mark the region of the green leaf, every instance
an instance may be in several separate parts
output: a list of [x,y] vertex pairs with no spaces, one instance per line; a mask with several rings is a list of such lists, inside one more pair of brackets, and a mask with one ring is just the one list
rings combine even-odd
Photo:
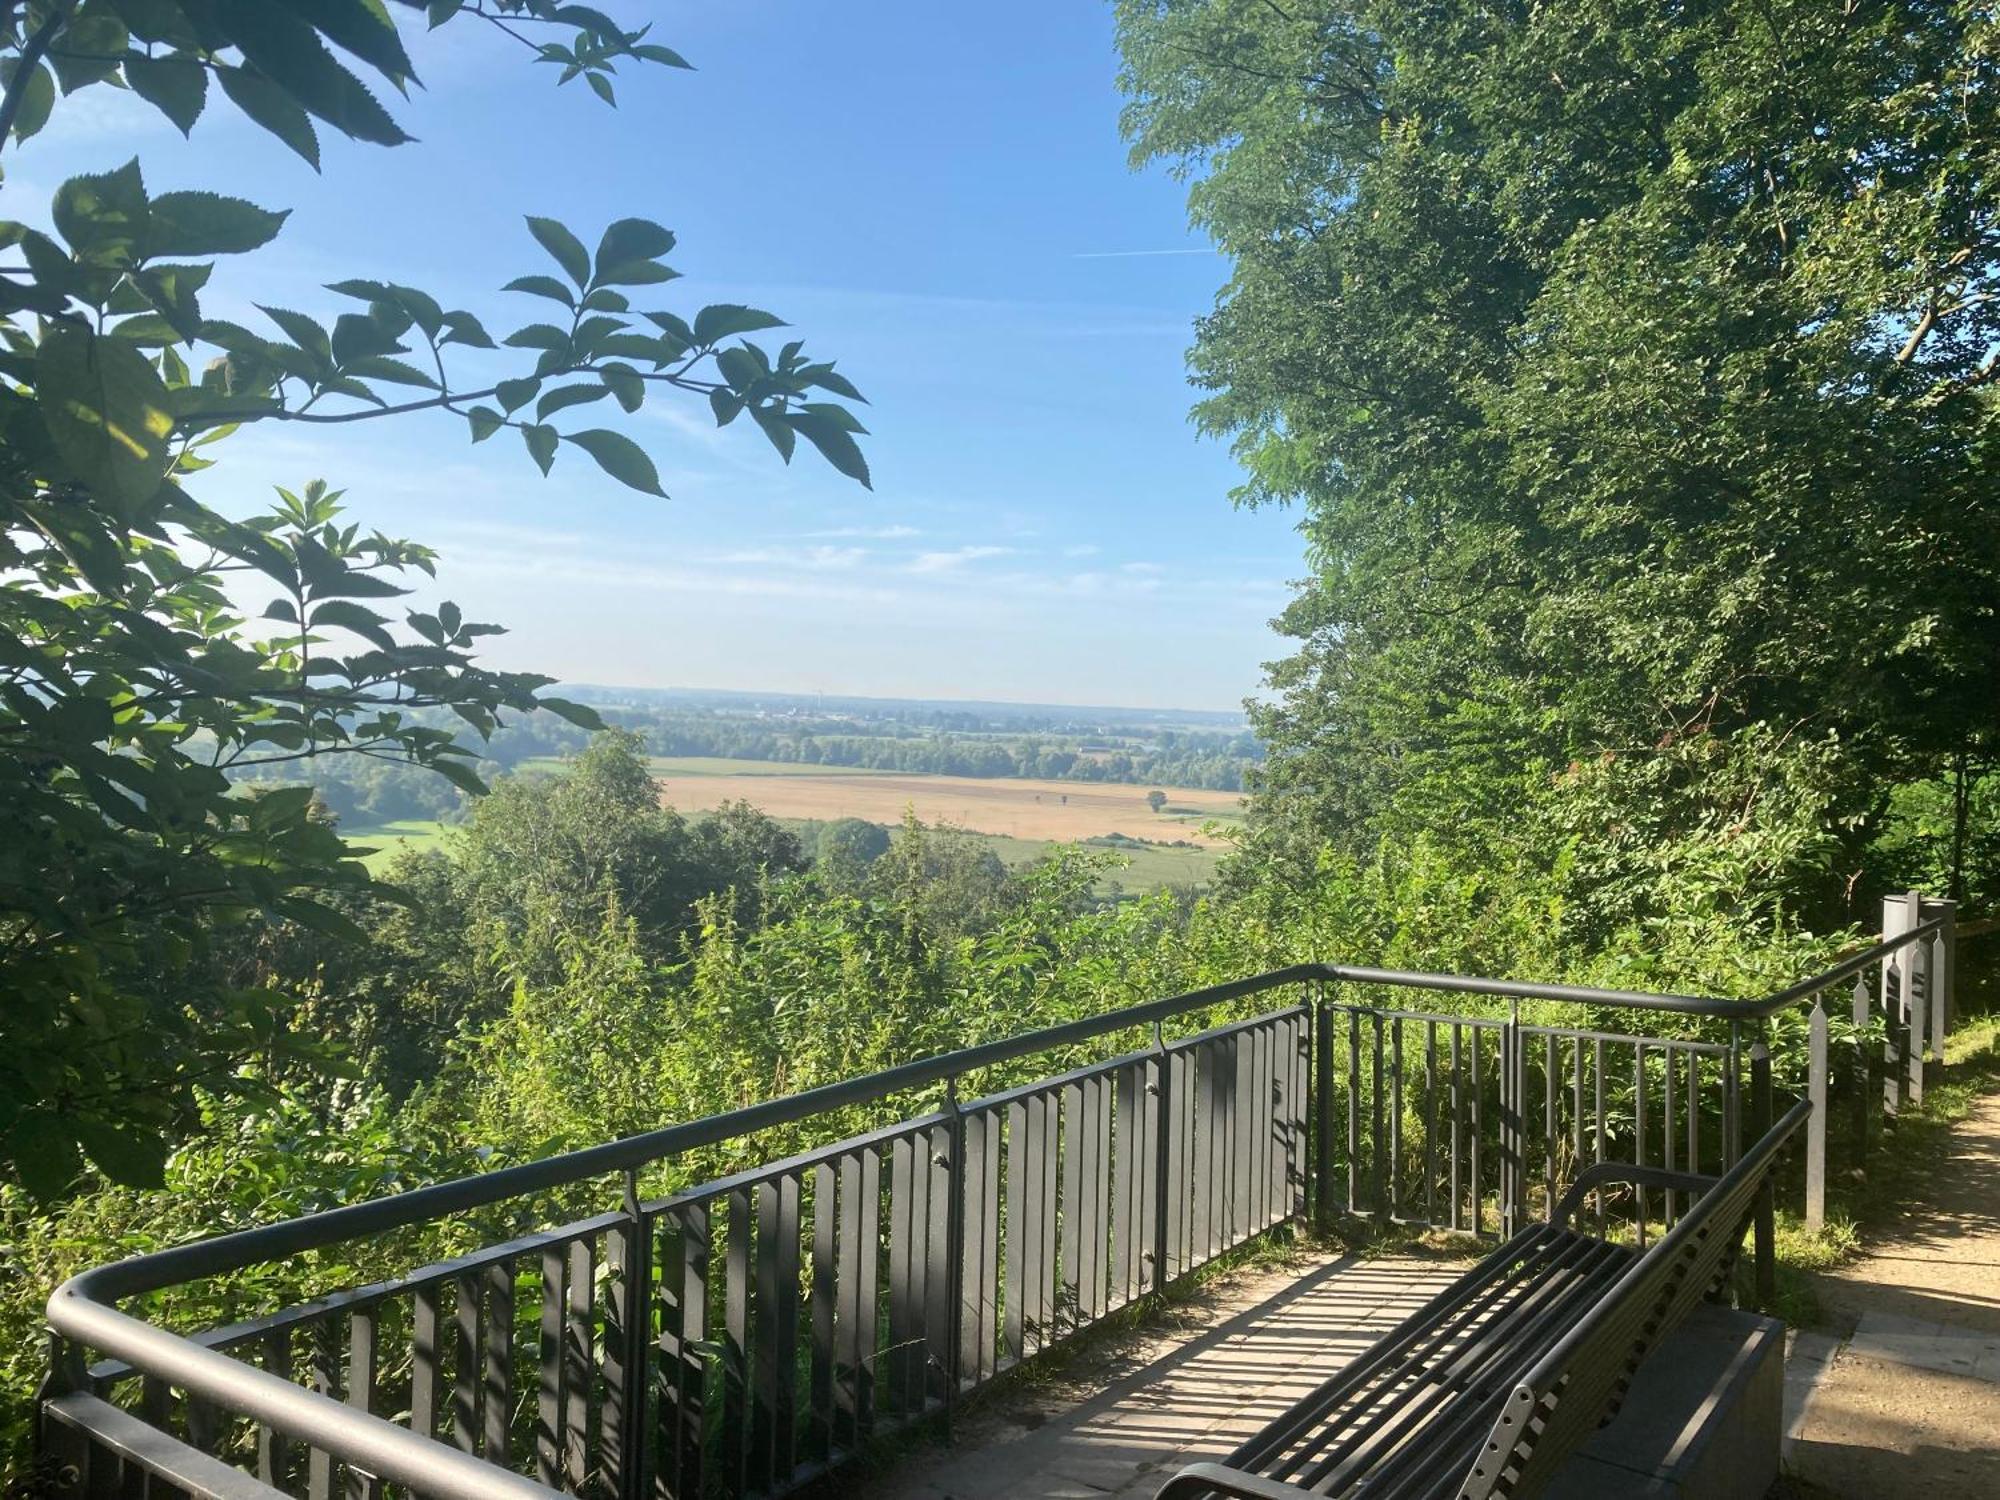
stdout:
[[47,1204],[60,1198],[73,1182],[84,1165],[71,1123],[45,1111],[28,1109],[16,1118],[7,1137],[5,1155],[19,1174],[23,1184],[36,1199]]
[[596,94],[605,102],[615,107],[616,103],[614,87],[609,78],[599,71],[591,71],[586,76],[587,83]]
[[497,347],[479,320],[469,312],[454,311],[444,315],[442,322],[444,333],[439,343],[457,343],[469,347],[491,349]]
[[531,456],[545,477],[550,472],[556,451],[559,437],[555,429],[541,424],[529,424],[522,429],[525,443]]
[[414,68],[401,42],[396,26],[379,0],[290,0],[292,7],[336,45],[366,63],[397,84],[415,80]]
[[59,234],[79,258],[100,265],[128,265],[140,257],[148,228],[148,201],[137,158],[109,173],[80,175],[66,180],[57,191],[52,206],[52,219]]
[[571,290],[553,277],[541,274],[531,274],[515,278],[504,286],[502,290],[528,293],[557,301],[571,309],[576,308],[576,296]]
[[[55,79],[47,68],[38,62],[21,90],[21,103],[16,113],[13,128],[13,139],[24,142],[39,132],[49,120],[56,97]],[[9,90],[13,89],[20,58],[14,57],[0,65],[0,78]]]
[[149,360],[129,343],[65,324],[52,331],[36,351],[37,390],[43,422],[56,449],[76,479],[127,513],[151,498],[163,479],[171,457],[168,440],[173,426],[169,393]]
[[681,274],[664,265],[651,261],[627,261],[600,269],[596,279],[599,286],[636,286],[661,284],[678,279]]
[[554,697],[542,697],[535,700],[535,706],[553,713],[577,727],[596,732],[604,727],[602,719],[593,708],[568,700]]
[[364,606],[346,599],[336,598],[319,604],[311,611],[308,628],[338,627],[359,635],[386,651],[396,649],[396,641],[385,627],[384,617]]
[[670,48],[658,44],[647,43],[637,45],[632,48],[633,55],[644,60],[680,69],[692,70],[692,65],[682,55]]
[[635,443],[621,434],[607,429],[591,429],[564,435],[564,440],[584,449],[607,474],[633,489],[663,498],[668,497],[660,484],[656,468],[649,456]]
[[636,412],[643,403],[645,395],[645,383],[642,377],[628,366],[620,364],[611,364],[602,367],[598,372],[621,406],[627,413]]
[[368,932],[344,914],[321,904],[302,897],[292,897],[277,902],[277,910],[281,915],[312,931],[349,943],[365,944],[371,940]]
[[580,291],[588,287],[591,271],[591,261],[587,252],[571,231],[554,219],[530,215],[525,219],[536,241],[551,255]]
[[253,121],[293,150],[317,170],[320,164],[320,151],[316,132],[306,112],[288,92],[263,75],[242,67],[219,66],[215,73],[225,94]]
[[743,333],[787,326],[784,321],[769,313],[738,304],[715,304],[704,308],[698,313],[692,327],[692,343],[698,347],[709,347],[724,338]]
[[220,20],[248,63],[308,112],[353,138],[393,147],[410,139],[363,84],[335,59],[318,38],[311,25],[284,6],[270,4],[268,0],[213,0]]
[[164,1185],[164,1170],[169,1151],[168,1139],[160,1132],[115,1125],[95,1120],[78,1119],[71,1122],[75,1135],[91,1162],[113,1181],[122,1185],[140,1188],[158,1188]]
[[511,414],[535,396],[540,387],[540,380],[533,376],[500,381],[495,389],[495,394],[504,411]]
[[165,193],[152,200],[149,226],[142,242],[146,256],[190,256],[242,253],[259,248],[274,238],[288,217],[289,211],[267,211],[247,201],[203,191],[181,191]]
[[794,429],[785,422],[781,413],[774,409],[763,407],[752,407],[750,411],[753,418],[785,462],[789,464],[795,448],[796,436]]
[[293,343],[324,365],[330,365],[332,360],[331,342],[328,333],[311,318],[291,310],[258,304],[260,310],[283,330]]
[[428,763],[430,767],[462,790],[474,796],[487,795],[488,787],[469,766],[456,759],[440,758]]
[[674,234],[656,223],[643,218],[629,217],[612,222],[601,236],[594,259],[600,280],[605,269],[636,261],[652,261],[671,252],[677,243]]
[[126,80],[134,92],[164,114],[184,135],[188,135],[203,112],[207,95],[207,71],[200,63],[180,52],[153,58],[134,52],[127,55],[124,66]]
[[479,443],[488,438],[504,424],[503,414],[489,407],[479,406],[470,409],[467,413],[473,443]]
[[601,399],[611,394],[610,386],[602,384],[581,384],[556,388],[544,393],[536,403],[537,418],[544,419],[556,412]]
[[862,483],[864,487],[872,490],[872,482],[865,458],[847,429],[822,412],[799,410],[788,414],[789,423],[808,439],[837,471]]

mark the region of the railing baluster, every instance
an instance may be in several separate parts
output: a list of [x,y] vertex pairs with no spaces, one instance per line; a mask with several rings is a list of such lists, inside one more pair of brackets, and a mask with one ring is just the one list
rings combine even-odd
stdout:
[[[1685,1054],[1686,1075],[1687,1151],[1687,1171],[1699,1174],[1702,1170],[1702,1159],[1700,1149],[1701,1102],[1700,1083],[1700,1054],[1690,1049]],[[1684,1197],[1684,1211],[1691,1209],[1695,1201],[1695,1195],[1691,1193]]]
[[1080,1141],[1082,1147],[1077,1175],[1081,1186],[1078,1195],[1079,1211],[1074,1230],[1077,1241],[1078,1321],[1085,1324],[1100,1318],[1105,1310],[1105,1262],[1107,1189],[1110,1113],[1105,1099],[1111,1080],[1093,1076],[1082,1084]]
[[[433,1434],[436,1421],[435,1391],[436,1327],[436,1286],[432,1284],[417,1289],[418,1327],[422,1328],[421,1313],[427,1303],[430,1310],[428,1371],[420,1342],[413,1370],[412,1426],[427,1437]],[[274,1488],[289,1489],[291,1444],[284,1434],[261,1423],[257,1429],[257,1473],[260,1480]],[[291,1330],[287,1326],[271,1329],[262,1340],[262,1368],[290,1383],[294,1378]]]
[[828,1461],[833,1451],[834,1370],[836,1333],[838,1194],[836,1167],[824,1162],[814,1167],[812,1202],[812,1233],[810,1302],[812,1339],[809,1394],[809,1412],[802,1458],[807,1463]]
[[[1606,1047],[1603,1038],[1594,1039],[1593,1069],[1594,1085],[1594,1161],[1601,1164],[1606,1160],[1607,1142],[1606,1138],[1607,1126],[1605,1088],[1606,1066]],[[1600,1237],[1607,1231],[1607,1206],[1605,1189],[1601,1186],[1595,1189],[1597,1227]]]
[[999,1286],[1001,1118],[994,1112],[983,1111],[968,1118],[967,1160],[972,1174],[968,1181],[968,1254],[976,1250],[976,1258],[968,1262],[967,1285],[974,1289],[977,1317],[970,1322],[976,1342],[976,1358],[969,1367],[974,1383],[982,1383],[994,1376],[998,1342]]
[[1005,1359],[1011,1363],[1025,1358],[1028,1352],[1028,1317],[1025,1306],[1029,1260],[1028,1251],[1030,1240],[1040,1242],[1029,1226],[1029,1159],[1039,1160],[1039,1150],[1031,1150],[1028,1139],[1029,1100],[1012,1100],[1008,1105],[1005,1165],[1006,1226],[1003,1307],[1003,1347]]
[[767,1180],[756,1184],[754,1200],[755,1235],[753,1279],[751,1283],[750,1390],[749,1436],[745,1468],[748,1488],[753,1493],[769,1492],[774,1480],[788,1477],[789,1464],[782,1468],[777,1463],[780,1320],[779,1313],[779,1274],[780,1224],[778,1183]]
[[[930,1178],[926,1239],[924,1250],[924,1341],[919,1395],[926,1404],[935,1400],[949,1407],[954,1396],[949,1375],[955,1364],[953,1322],[956,1299],[952,1268],[958,1231],[956,1194],[957,1180],[952,1125],[938,1123],[929,1128],[925,1160]],[[796,1250],[791,1257],[791,1286],[797,1288]],[[780,1383],[789,1414],[789,1374]]]
[[567,1314],[563,1344],[564,1370],[564,1469],[567,1488],[580,1495],[589,1481],[591,1472],[588,1440],[594,1380],[594,1316],[597,1290],[595,1245],[589,1238],[573,1241],[569,1248]]
[[1371,1013],[1372,1052],[1370,1078],[1370,1146],[1371,1168],[1370,1213],[1380,1216],[1385,1212],[1385,1178],[1384,1017],[1378,1008]]
[[1123,1306],[1139,1295],[1145,1219],[1140,1212],[1137,1200],[1146,1130],[1139,1114],[1142,1082],[1140,1066],[1129,1065],[1116,1072],[1113,1094],[1113,1129],[1111,1203],[1112,1271],[1111,1307]]
[[1464,1198],[1460,1179],[1462,1098],[1464,1075],[1461,1041],[1463,1026],[1453,1022],[1450,1034],[1450,1056],[1451,1070],[1450,1103],[1451,1143],[1450,1159],[1451,1229],[1457,1232],[1463,1225],[1462,1213]]
[[480,1284],[476,1273],[468,1271],[455,1280],[455,1304],[452,1415],[452,1433],[455,1444],[466,1453],[475,1453],[480,1429]]
[[[1677,1165],[1677,1140],[1675,1058],[1676,1050],[1670,1045],[1661,1049],[1664,1068],[1662,1114],[1663,1146],[1663,1167],[1669,1171],[1675,1170]],[[1675,1192],[1670,1188],[1662,1192],[1664,1225],[1670,1229],[1677,1219]]]
[[1424,1090],[1425,1110],[1424,1155],[1425,1190],[1424,1207],[1426,1223],[1435,1227],[1437,1221],[1435,1200],[1437,1186],[1436,1141],[1439,1122],[1437,1068],[1438,1063],[1437,1026],[1436,1021],[1426,1021]]
[[749,1188],[739,1187],[728,1193],[725,1202],[721,1376],[722,1393],[718,1467],[719,1478],[729,1493],[740,1493],[747,1482],[748,1434],[749,1328],[753,1205]]
[[1470,1100],[1471,1106],[1469,1167],[1472,1207],[1471,1229],[1474,1235],[1484,1234],[1485,1222],[1482,1162],[1485,1115],[1485,1102],[1483,1089],[1482,1036],[1484,1028],[1474,1025],[1470,1032]]
[[1061,1205],[1058,1306],[1064,1315],[1062,1321],[1069,1330],[1080,1326],[1084,1318],[1082,1222],[1085,1186],[1084,1181],[1083,1110],[1084,1084],[1078,1080],[1065,1085],[1062,1092]]
[[921,1201],[929,1174],[917,1172],[917,1144],[909,1134],[896,1138],[889,1149],[891,1163],[888,1312],[888,1357],[886,1373],[886,1404],[889,1411],[901,1416],[911,1411],[910,1384],[911,1354],[918,1338],[914,1257],[921,1232]]
[[[338,1340],[334,1317],[329,1314],[313,1320],[308,1379],[309,1388],[319,1394],[335,1400],[341,1399]],[[334,1485],[334,1459],[326,1449],[316,1446],[309,1450],[307,1465],[307,1492],[310,1500],[330,1500]]]
[[1404,1072],[1403,1047],[1403,1020],[1397,1017],[1391,1028],[1391,1057],[1390,1061],[1391,1095],[1389,1103],[1388,1184],[1387,1208],[1391,1218],[1399,1217],[1401,1210],[1400,1186],[1402,1165],[1403,1078]]
[[561,1246],[549,1246],[541,1255],[542,1298],[538,1345],[538,1398],[535,1440],[537,1481],[553,1488],[562,1482],[563,1385],[564,1381],[563,1326],[566,1291],[565,1254]]
[[1560,1077],[1557,1036],[1552,1029],[1545,1035],[1545,1054],[1543,1083],[1546,1169],[1543,1218],[1547,1219],[1552,1213],[1556,1201],[1558,1132],[1557,1103]]
[[[378,1397],[380,1306],[371,1306],[355,1310],[349,1317],[349,1357],[347,1403],[356,1409],[374,1415]],[[347,1493],[351,1500],[380,1500],[383,1490],[381,1480],[349,1465],[347,1472]]]
[[1360,1132],[1361,1056],[1360,1029],[1361,1023],[1359,1010],[1351,1007],[1347,1011],[1348,1019],[1347,1139],[1347,1211],[1350,1215],[1359,1213]]
[[509,1258],[489,1266],[485,1294],[485,1361],[483,1401],[485,1425],[483,1455],[491,1463],[511,1465],[510,1438],[513,1380],[514,1261]]
[[1584,1167],[1585,1139],[1585,1087],[1584,1038],[1579,1032],[1573,1040],[1572,1121],[1572,1172],[1580,1175]]
[[705,1482],[708,1379],[708,1358],[702,1347],[707,1338],[713,1248],[711,1210],[706,1202],[688,1206],[675,1216],[675,1233],[667,1240],[662,1272],[663,1286],[675,1292],[663,1311],[662,1355],[671,1375],[662,1417],[672,1440],[672,1460],[668,1469],[675,1477],[677,1500],[698,1500]]
[[1191,1270],[1206,1262],[1213,1252],[1215,1155],[1222,1144],[1218,1138],[1220,1089],[1214,1052],[1205,1046],[1187,1050],[1191,1084],[1188,1115],[1195,1116],[1197,1104],[1200,1112],[1191,1140],[1191,1186],[1189,1214],[1189,1250],[1184,1268]]
[[[1646,1050],[1644,1043],[1635,1043],[1633,1047],[1634,1058],[1635,1140],[1633,1161],[1638,1165],[1646,1165],[1647,1097],[1645,1056]],[[1637,1224],[1637,1244],[1643,1250],[1648,1239],[1649,1203],[1648,1191],[1642,1182],[1634,1187]]]

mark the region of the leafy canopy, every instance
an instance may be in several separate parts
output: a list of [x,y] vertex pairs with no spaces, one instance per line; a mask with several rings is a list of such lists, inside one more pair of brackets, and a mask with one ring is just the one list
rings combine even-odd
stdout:
[[[496,338],[481,311],[447,306],[421,289],[358,275],[328,288],[350,306],[329,321],[274,304],[251,326],[204,313],[220,258],[257,251],[283,231],[287,215],[221,191],[152,192],[135,160],[64,182],[49,209],[53,233],[0,219],[0,993],[0,1161],[43,1196],[60,1192],[88,1159],[115,1179],[152,1181],[191,1087],[254,1088],[237,1065],[261,1051],[311,1049],[281,1024],[282,995],[178,983],[218,928],[260,912],[340,936],[355,932],[331,895],[367,887],[367,876],[300,787],[242,795],[231,773],[333,753],[411,761],[477,793],[474,750],[436,723],[442,710],[482,737],[510,716],[542,707],[592,727],[590,711],[539,694],[548,679],[481,668],[473,652],[498,627],[394,604],[435,562],[429,549],[343,523],[339,493],[317,483],[281,491],[268,514],[233,521],[200,499],[200,477],[230,434],[253,422],[337,427],[423,412],[453,414],[477,443],[510,430],[545,475],[571,449],[626,486],[662,495],[656,463],[619,425],[650,399],[704,397],[721,424],[747,414],[787,462],[801,436],[840,472],[868,484],[849,380],[793,340],[772,353],[747,336],[784,326],[773,314],[731,303],[675,311],[664,303],[675,236],[647,218],[619,218],[588,244],[554,219],[527,218],[536,259],[503,290],[536,310]],[[35,0],[0,7],[0,154],[29,138],[86,89],[125,88],[190,133],[212,109],[235,109],[319,169],[323,131],[390,148],[409,143],[382,97],[420,84],[397,23],[495,27],[566,84],[578,79],[609,105],[626,69],[688,66],[677,53],[592,7],[533,0]],[[264,590],[272,602],[252,620],[235,603]]]

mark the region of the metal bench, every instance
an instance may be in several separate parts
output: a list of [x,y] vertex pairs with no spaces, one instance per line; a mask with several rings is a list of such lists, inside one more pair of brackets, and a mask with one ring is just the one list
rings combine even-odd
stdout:
[[[1701,1301],[1727,1284],[1746,1227],[1784,1146],[1810,1115],[1809,1103],[1796,1105],[1721,1178],[1609,1163],[1588,1167],[1558,1203],[1550,1221],[1521,1231],[1222,1462],[1191,1465],[1161,1488],[1158,1500],[1216,1496],[1293,1500],[1301,1494],[1386,1500],[1473,1500],[1535,1496],[1574,1449],[1615,1413],[1640,1362]],[[1668,1232],[1642,1252],[1571,1227],[1589,1192],[1615,1183],[1701,1194]]]

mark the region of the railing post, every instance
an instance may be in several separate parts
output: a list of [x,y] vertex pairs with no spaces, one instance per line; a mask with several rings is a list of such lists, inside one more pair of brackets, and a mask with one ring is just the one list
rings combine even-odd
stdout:
[[1153,1046],[1158,1074],[1156,1101],[1157,1118],[1155,1124],[1155,1216],[1152,1253],[1153,1267],[1150,1290],[1157,1292],[1168,1282],[1169,1254],[1170,1193],[1172,1180],[1171,1159],[1173,1113],[1172,1058],[1166,1047],[1162,1023],[1155,1020],[1153,1024]]
[[[1903,949],[1904,1005],[1907,1022],[1905,1053],[1906,1093],[1909,1103],[1920,1108],[1923,1104],[1926,1084],[1927,1022],[1931,1001],[1930,992],[1931,976],[1928,963],[1929,944],[1920,939]],[[1910,899],[1914,910],[1918,898],[1913,894]]]
[[[1768,1310],[1775,1300],[1775,1224],[1773,1191],[1767,1175],[1756,1197],[1754,1212],[1754,1293],[1758,1312]],[[1770,1053],[1764,1036],[1760,1034],[1753,1043],[1750,1052],[1751,1095],[1750,1104],[1750,1128],[1753,1141],[1760,1141],[1771,1131],[1773,1120],[1772,1077]]]
[[1314,1050],[1314,1117],[1313,1184],[1315,1222],[1322,1231],[1331,1226],[1334,1215],[1334,1148],[1335,1132],[1334,1105],[1337,1078],[1331,1005],[1325,999],[1323,986],[1312,1009],[1312,1043]]
[[965,1166],[965,1123],[959,1099],[959,1079],[955,1074],[945,1081],[944,1105],[949,1118],[948,1136],[950,1160],[946,1168],[950,1190],[947,1214],[947,1271],[948,1283],[945,1374],[942,1425],[945,1438],[950,1440],[957,1399],[963,1375],[962,1333],[965,1266],[966,1171]]
[[1815,997],[1809,1023],[1809,1061],[1808,1094],[1811,1105],[1811,1114],[1807,1123],[1807,1156],[1805,1166],[1805,1220],[1807,1229],[1818,1233],[1825,1225],[1829,1024],[1821,995]]
[[1928,919],[1931,915],[1942,919],[1942,925],[1931,941],[1930,967],[1931,1017],[1927,1034],[1930,1039],[1934,1060],[1943,1063],[1945,1043],[1956,1020],[1956,901],[1940,900],[1923,903],[1922,910]]
[[[1882,1058],[1884,1073],[1883,1103],[1887,1114],[1897,1115],[1906,1101],[1909,1077],[1907,1057],[1911,1003],[1911,971],[1908,948],[1884,956],[1880,965],[1880,1003],[1884,1015],[1885,1033]],[[1881,936],[1885,941],[1904,934],[1916,921],[1913,897],[1898,895],[1883,898]]]

